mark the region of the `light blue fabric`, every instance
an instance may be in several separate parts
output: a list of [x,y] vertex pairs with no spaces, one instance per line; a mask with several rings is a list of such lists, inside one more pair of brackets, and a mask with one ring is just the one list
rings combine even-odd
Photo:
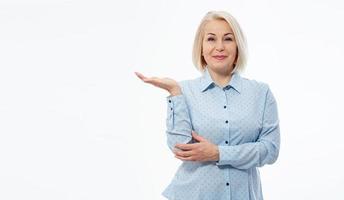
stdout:
[[207,69],[201,77],[191,80],[181,81],[182,95],[172,96],[167,97],[167,144],[172,151],[176,143],[194,143],[191,134],[191,129],[219,147],[219,161],[210,162],[184,161],[178,169],[172,181],[162,194],[170,200],[263,200],[260,177],[258,167],[273,163],[278,159],[280,144],[279,122],[276,101],[267,84],[244,78],[237,73],[233,73],[230,81],[226,87],[218,87],[213,81]]

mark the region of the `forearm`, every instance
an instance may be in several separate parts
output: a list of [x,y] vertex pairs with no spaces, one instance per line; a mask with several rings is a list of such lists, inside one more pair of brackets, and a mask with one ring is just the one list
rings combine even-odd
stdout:
[[259,141],[255,142],[231,146],[219,146],[219,159],[216,165],[230,165],[233,167],[240,169],[247,169],[255,167],[261,167],[267,164],[273,164],[277,160],[279,153],[279,139],[274,141],[264,140]]
[[167,97],[167,105],[168,103],[167,110],[166,129],[167,139],[167,143],[170,149],[173,150],[174,146],[178,143],[183,143],[185,144],[191,142],[192,138],[191,131],[192,131],[192,127],[189,113],[185,98],[182,94],[178,94],[180,95],[171,96]]

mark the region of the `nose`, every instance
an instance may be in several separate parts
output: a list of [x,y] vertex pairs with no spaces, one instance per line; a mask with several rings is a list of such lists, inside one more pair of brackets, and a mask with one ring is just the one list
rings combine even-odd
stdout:
[[221,52],[222,51],[224,50],[224,45],[222,41],[221,40],[217,40],[219,41],[216,43],[216,50]]

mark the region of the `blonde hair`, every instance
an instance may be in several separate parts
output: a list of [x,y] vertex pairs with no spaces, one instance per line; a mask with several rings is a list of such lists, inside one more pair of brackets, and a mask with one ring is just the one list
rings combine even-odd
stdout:
[[196,32],[193,48],[192,57],[193,62],[195,66],[199,71],[203,72],[207,64],[202,55],[202,47],[204,35],[204,28],[207,22],[214,20],[225,20],[229,25],[232,28],[237,45],[237,52],[238,56],[237,61],[233,70],[233,72],[243,72],[246,64],[248,55],[247,50],[247,44],[246,39],[242,30],[235,18],[227,12],[223,11],[209,11],[203,18]]

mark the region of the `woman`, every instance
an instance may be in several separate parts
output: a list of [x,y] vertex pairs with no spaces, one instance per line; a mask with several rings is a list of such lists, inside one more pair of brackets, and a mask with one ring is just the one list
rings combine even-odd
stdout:
[[168,109],[167,118],[167,144],[177,158],[183,161],[171,183],[162,194],[167,198],[173,200],[262,200],[263,196],[258,167],[274,163],[279,155],[280,139],[279,124],[276,101],[267,84],[241,77],[240,73],[246,64],[246,41],[239,25],[233,17],[226,12],[209,12],[202,20],[195,37],[193,52],[193,63],[204,74],[197,79],[183,81],[179,83],[169,78],[146,77],[136,72],[137,76],[145,82],[166,90],[171,94],[167,98]]

